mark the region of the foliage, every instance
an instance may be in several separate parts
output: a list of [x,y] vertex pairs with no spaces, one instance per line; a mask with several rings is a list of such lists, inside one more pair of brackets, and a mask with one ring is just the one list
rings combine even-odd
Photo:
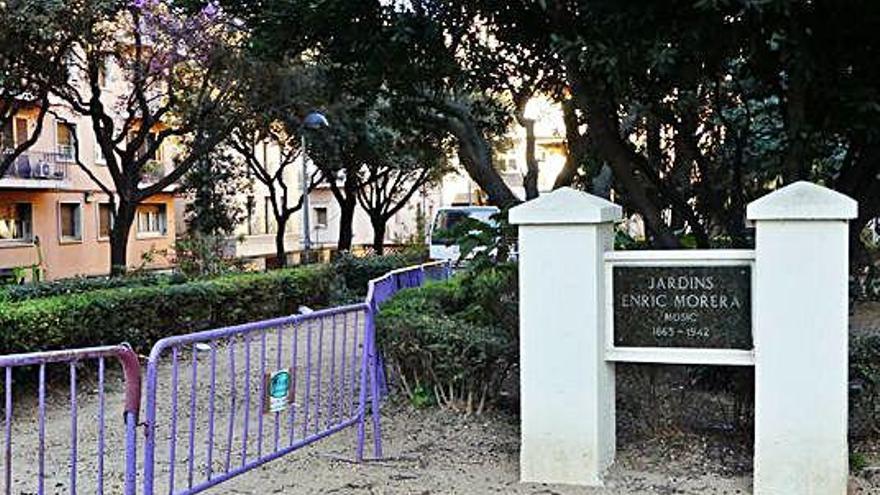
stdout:
[[317,307],[327,305],[331,269],[327,265],[262,273],[238,274],[174,284],[148,285],[95,290],[0,304],[0,327],[4,328],[0,341],[0,349],[4,354],[18,352],[112,344],[127,341],[144,353],[155,340],[167,335],[241,323],[295,313],[301,304]]
[[[84,2],[78,1],[58,2],[0,1],[0,176],[4,175],[22,153],[35,144],[43,128],[45,117],[49,111],[51,90],[63,82],[67,75],[64,62],[68,59],[87,26],[83,21],[100,2]],[[34,125],[25,131],[25,135],[12,135],[19,130],[12,131],[13,119],[22,111],[29,111]]]
[[245,218],[246,214],[244,206],[238,198],[250,192],[252,187],[245,168],[241,162],[236,160],[226,151],[220,148],[216,148],[198,159],[181,181],[181,190],[189,198],[185,208],[185,219],[189,232],[205,235],[230,235]]
[[365,297],[369,280],[380,277],[393,270],[424,262],[425,258],[421,252],[394,254],[382,256],[375,256],[357,257],[348,252],[342,252],[332,263],[336,281],[336,300],[340,302],[350,302],[356,299]]
[[874,437],[880,435],[880,335],[874,334],[852,336],[850,340],[850,367],[849,371],[850,389],[850,435],[857,438],[869,436]]
[[174,263],[180,272],[189,277],[197,277],[214,276],[233,271],[241,271],[243,260],[233,257],[227,253],[228,242],[236,242],[228,240],[225,236],[209,235],[204,235],[196,232],[176,241],[174,249]]
[[[501,324],[479,305],[482,299],[475,299],[458,278],[448,282],[427,284],[420,288],[408,289],[400,292],[383,306],[377,320],[377,329],[380,345],[408,398],[416,405],[425,405],[424,391],[428,390],[434,401],[440,405],[479,414],[498,398],[502,382],[518,358],[516,334]],[[489,277],[481,278],[480,286],[488,293],[498,280]],[[500,289],[507,284],[501,283],[494,287]]]
[[130,288],[152,286],[164,286],[183,283],[189,280],[185,276],[178,274],[172,275],[144,273],[120,278],[96,277],[78,277],[38,283],[29,283],[18,285],[7,285],[0,288],[0,303],[13,303],[33,299],[76,294],[104,289],[121,288]]
[[[222,140],[235,120],[232,98],[248,79],[240,77],[248,68],[241,55],[244,37],[233,21],[213,2],[192,11],[168,0],[98,1],[102,8],[93,9],[82,21],[87,28],[80,38],[73,56],[68,60],[69,78],[51,89],[73,113],[87,119],[97,146],[104,158],[108,173],[96,173],[80,160],[78,145],[74,149],[78,166],[110,199],[113,216],[110,238],[111,271],[121,275],[127,268],[127,244],[138,206],[150,197],[167,190]],[[177,151],[173,161],[167,160],[156,169],[156,158],[161,147],[175,142]],[[106,84],[113,79],[119,84]]]

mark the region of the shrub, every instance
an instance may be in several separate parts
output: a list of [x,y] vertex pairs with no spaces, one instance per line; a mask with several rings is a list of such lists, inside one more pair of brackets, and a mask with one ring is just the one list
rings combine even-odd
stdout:
[[0,304],[1,353],[27,352],[39,350],[113,344],[126,341],[144,353],[158,339],[167,335],[241,323],[295,313],[299,305],[322,306],[327,305],[332,277],[330,267],[317,266],[262,273],[238,274],[174,284],[158,284],[95,290]]
[[501,300],[501,288],[509,285],[510,279],[498,272],[490,276],[459,277],[448,282],[430,283],[422,287],[401,291],[383,306],[377,320],[378,336],[381,347],[403,390],[411,402],[423,404],[426,390],[435,402],[443,406],[481,413],[486,405],[496,401],[503,381],[518,358],[516,332],[516,324],[511,328],[506,325],[505,320],[493,317],[493,309],[482,304],[483,297],[469,289],[479,284],[486,295],[493,292],[495,300]]
[[183,283],[188,281],[187,277],[181,274],[156,274],[141,273],[124,277],[77,277],[53,281],[15,285],[7,285],[0,288],[0,302],[17,302],[31,299],[74,294],[113,288],[129,288],[153,286],[165,286]]
[[334,272],[338,278],[339,285],[338,290],[342,292],[341,299],[366,295],[368,283],[371,279],[380,277],[393,270],[425,262],[420,253],[408,253],[379,256],[356,257],[344,251],[333,262]]
[[870,334],[868,335],[853,335],[850,339],[850,364],[849,368],[850,388],[850,435],[855,438],[863,438],[880,434],[880,335]]

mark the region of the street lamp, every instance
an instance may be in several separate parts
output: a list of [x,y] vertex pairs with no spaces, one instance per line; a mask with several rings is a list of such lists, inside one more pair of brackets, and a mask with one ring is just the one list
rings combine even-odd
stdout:
[[[308,171],[306,133],[301,131],[302,149],[303,154],[302,165],[302,189],[303,201],[302,205],[303,215],[303,248],[305,261],[308,261],[311,247],[310,232],[310,217]],[[310,112],[303,120],[301,126],[304,129],[317,130],[323,128],[329,127],[329,123],[326,117],[322,114],[318,112]]]

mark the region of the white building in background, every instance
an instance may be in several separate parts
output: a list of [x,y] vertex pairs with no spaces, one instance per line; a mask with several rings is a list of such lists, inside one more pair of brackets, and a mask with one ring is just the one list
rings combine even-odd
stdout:
[[[387,224],[385,245],[400,245],[422,237],[426,232],[419,232],[419,215],[423,215],[425,229],[429,228],[437,209],[443,206],[485,204],[485,196],[458,163],[457,155],[449,157],[458,172],[449,174],[439,184],[421,189]],[[275,242],[276,224],[272,214],[269,190],[260,182],[255,179],[252,191],[241,193],[240,201],[246,208],[247,216],[229,243],[229,254],[255,261],[257,266],[264,266],[267,261],[271,264],[276,255]],[[556,177],[566,161],[565,128],[561,106],[543,97],[537,97],[530,101],[526,109],[526,116],[536,120],[536,157],[540,166],[539,191],[543,193],[551,190]],[[339,232],[340,209],[328,184],[321,184],[309,195],[310,238],[314,248],[332,248],[336,246]],[[508,146],[497,158],[500,171],[504,180],[517,196],[524,200],[523,178],[526,173],[526,137],[524,128],[514,123],[511,127]],[[373,241],[373,230],[366,212],[358,204],[353,224],[353,246],[371,246]],[[285,246],[289,254],[299,251],[303,248],[302,222],[303,212],[298,210],[286,225]],[[285,174],[285,182],[290,190],[289,202],[298,202],[301,189],[301,161],[289,166]],[[279,159],[279,150],[273,144],[259,145],[257,156],[267,163],[270,173],[276,169]],[[179,224],[183,225],[183,202],[177,207]]]

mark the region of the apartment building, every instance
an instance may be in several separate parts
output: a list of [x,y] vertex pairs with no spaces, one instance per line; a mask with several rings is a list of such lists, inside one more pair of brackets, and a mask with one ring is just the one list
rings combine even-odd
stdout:
[[[106,163],[95,140],[90,121],[76,114],[58,100],[53,102],[36,143],[16,160],[0,181],[0,275],[10,275],[22,269],[29,276],[36,271],[42,279],[56,279],[82,275],[107,275],[110,270],[110,254],[109,237],[112,221],[109,198],[75,161],[77,154],[83,164],[105,184],[112,185]],[[170,267],[175,236],[174,192],[165,191],[150,198],[139,208],[128,245],[128,267],[133,268],[158,269]],[[7,126],[0,130],[0,153],[4,153],[35,131],[38,108],[31,108],[19,112]],[[163,174],[174,152],[172,145],[161,147],[151,163],[150,172],[157,177]],[[112,67],[108,64],[103,82],[108,100],[124,91],[124,81],[113,77]]]

